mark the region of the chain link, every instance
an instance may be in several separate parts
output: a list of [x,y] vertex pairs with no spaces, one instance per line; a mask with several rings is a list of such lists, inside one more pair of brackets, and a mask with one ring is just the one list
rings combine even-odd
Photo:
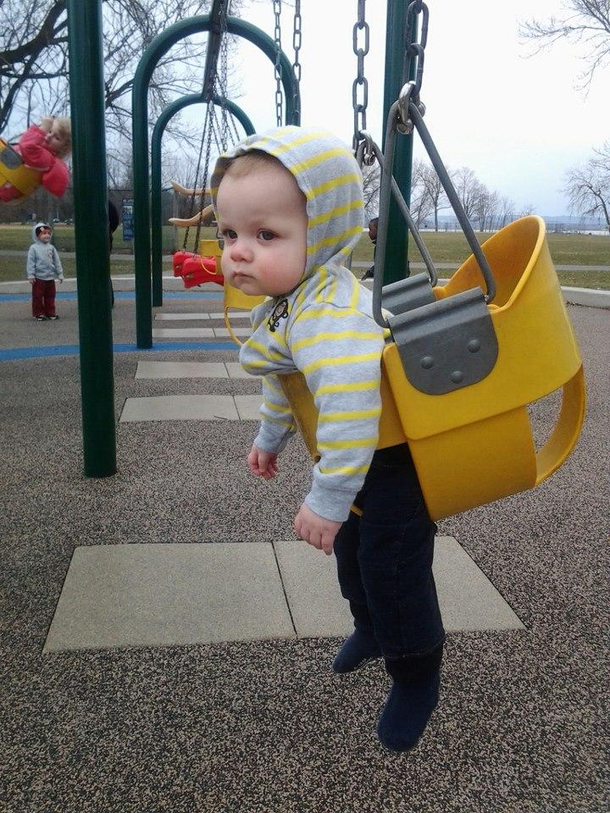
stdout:
[[278,127],[282,126],[283,120],[282,74],[281,57],[282,50],[281,43],[281,0],[273,0],[273,8],[275,20],[274,35],[274,41],[276,49],[276,58],[274,72],[276,83],[275,103],[276,111],[276,122]]
[[[357,150],[361,132],[367,130],[366,117],[366,112],[368,104],[368,83],[364,71],[364,57],[369,53],[369,27],[366,21],[365,8],[366,0],[358,0],[358,18],[353,28],[353,51],[357,58],[357,75],[352,87],[352,98],[354,114],[354,125],[353,148],[355,153]],[[359,46],[359,35],[362,30],[364,34],[364,43]]]
[[299,61],[299,53],[302,42],[302,19],[300,11],[300,0],[296,0],[295,5],[293,39],[294,60],[293,64],[293,68],[295,83],[293,102],[294,111],[297,121],[300,121],[300,97],[301,65]]
[[[415,102],[419,99],[423,76],[425,49],[427,42],[429,14],[428,6],[421,0],[412,0],[407,9],[404,34],[404,55],[402,85],[406,84],[409,79],[409,65],[412,58],[416,58],[415,83],[413,95]],[[421,14],[422,20],[419,40],[410,41],[412,30],[417,36],[417,22],[416,17]]]

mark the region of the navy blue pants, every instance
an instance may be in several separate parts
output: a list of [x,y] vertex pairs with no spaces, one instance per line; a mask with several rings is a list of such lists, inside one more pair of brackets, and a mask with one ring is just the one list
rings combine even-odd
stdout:
[[445,635],[432,570],[436,526],[429,517],[408,447],[404,444],[376,451],[362,488],[354,503],[363,513],[359,517],[353,510],[337,534],[334,546],[342,595],[348,600],[356,628],[368,634],[373,633],[385,658],[387,671],[397,680],[408,680],[435,670],[440,664]]

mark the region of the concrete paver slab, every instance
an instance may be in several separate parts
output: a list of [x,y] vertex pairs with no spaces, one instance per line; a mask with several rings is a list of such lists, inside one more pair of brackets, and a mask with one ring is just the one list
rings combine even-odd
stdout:
[[439,602],[447,630],[454,631],[526,629],[522,622],[485,574],[453,537],[438,537],[436,541],[435,557],[433,570],[439,595]]
[[229,374],[224,363],[202,362],[138,361],[135,379],[164,379],[187,378],[228,378]]
[[260,393],[255,395],[238,395],[234,397],[236,407],[240,420],[260,420],[260,409],[262,401],[262,397]]
[[267,638],[295,638],[271,543],[216,543],[212,544],[175,544],[88,546],[75,549],[43,651],[144,646],[186,645]]
[[255,380],[256,377],[252,376],[244,370],[239,362],[226,362],[225,365],[227,369],[228,374],[230,378],[243,378]]
[[302,541],[292,540],[290,541],[278,541],[274,544],[281,575],[297,634],[299,638],[316,637],[342,637],[348,635],[354,629],[348,605],[341,595],[336,574],[336,560],[334,556],[328,556]]
[[[238,320],[249,321],[250,317],[250,312],[237,312],[232,310],[230,313],[231,322]],[[210,312],[209,315],[211,319],[217,319],[224,320],[224,313],[220,312]]]
[[[285,589],[297,632],[298,637],[341,636],[349,634],[353,627],[347,603],[341,596],[337,582],[335,558],[324,555],[307,544],[297,541],[281,541],[274,543]],[[453,537],[437,537],[434,566],[434,573],[446,631],[504,630],[524,628],[522,623],[490,581]]]
[[155,315],[155,321],[166,321],[201,320],[210,320],[210,314],[206,312],[204,313],[170,313],[159,313]]
[[[250,328],[233,327],[233,332],[236,336],[241,337],[249,337],[252,332]],[[227,328],[215,328],[214,333],[217,338],[227,338],[231,336]]]
[[211,328],[152,328],[152,334],[153,338],[214,338],[214,330]]
[[169,395],[132,398],[127,398],[119,422],[155,421],[170,420],[240,420],[239,416],[232,396],[210,395]]

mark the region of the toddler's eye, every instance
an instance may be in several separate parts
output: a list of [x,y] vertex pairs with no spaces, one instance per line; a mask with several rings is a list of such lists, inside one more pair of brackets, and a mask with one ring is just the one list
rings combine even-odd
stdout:
[[226,229],[221,232],[221,236],[226,239],[231,240],[233,240],[237,238],[237,234],[234,230],[230,229]]
[[275,234],[272,232],[268,230],[261,230],[259,233],[260,238],[265,241],[271,241],[275,238]]

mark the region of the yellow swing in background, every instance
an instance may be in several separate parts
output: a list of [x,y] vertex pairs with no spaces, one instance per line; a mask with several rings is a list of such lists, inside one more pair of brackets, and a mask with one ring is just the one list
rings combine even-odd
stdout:
[[[223,286],[223,314],[226,327],[232,340],[238,345],[242,344],[235,332],[231,320],[231,315],[234,311],[249,312],[256,306],[264,301],[265,296],[251,296],[232,286],[224,279]],[[214,239],[200,239],[199,244],[199,252],[201,256],[213,256],[216,261],[217,274],[222,275],[222,267],[221,263],[222,249],[220,242]]]
[[[22,158],[16,150],[4,139],[0,137],[0,187],[9,184],[13,186],[20,192],[22,197],[27,196],[34,192],[40,184],[42,175],[41,171],[24,165]],[[15,198],[16,202],[21,198]]]

